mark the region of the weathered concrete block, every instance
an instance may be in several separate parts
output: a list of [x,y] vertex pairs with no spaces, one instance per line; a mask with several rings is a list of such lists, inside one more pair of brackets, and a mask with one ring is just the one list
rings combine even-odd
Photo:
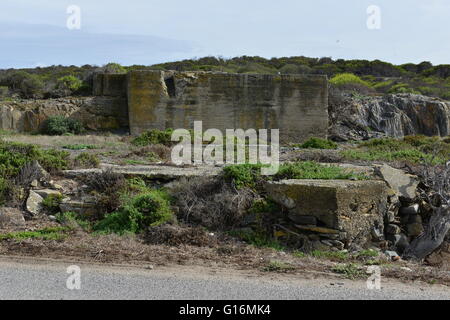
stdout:
[[328,127],[328,88],[326,76],[314,75],[260,75],[194,72],[131,71],[128,75],[128,105],[131,134],[138,134],[146,130],[153,129],[179,128],[192,129],[194,121],[203,121],[204,130],[215,128],[224,131],[228,129],[280,129],[280,141],[285,142],[298,142],[313,136],[326,138]]
[[93,80],[93,96],[107,96],[126,97],[127,93],[127,74],[95,74]]
[[[387,209],[387,185],[382,181],[358,181],[336,180],[286,180],[278,182],[269,182],[264,186],[270,197],[279,204],[288,203],[295,203],[295,207],[290,210],[290,215],[307,216],[313,216],[317,218],[318,226],[347,233],[347,243],[354,242],[364,244],[371,239],[371,230],[376,226],[382,229],[384,213]],[[314,232],[312,228],[303,230]]]

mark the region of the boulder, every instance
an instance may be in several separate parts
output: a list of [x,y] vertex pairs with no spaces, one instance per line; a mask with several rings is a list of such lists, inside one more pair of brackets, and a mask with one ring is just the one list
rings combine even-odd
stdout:
[[290,219],[311,219],[303,217],[315,217],[317,221],[317,226],[306,226],[296,225],[297,229],[304,232],[330,234],[346,234],[345,242],[350,243],[355,241],[363,245],[370,241],[373,228],[375,225],[382,229],[384,216],[387,206],[387,188],[385,183],[381,181],[359,181],[337,180],[284,180],[277,182],[266,182],[265,187],[268,194],[273,200],[281,205],[285,205],[287,198],[291,199],[295,206],[289,202],[289,206],[293,207],[289,213]]
[[376,167],[376,171],[379,176],[389,185],[400,198],[407,200],[413,200],[416,196],[416,191],[420,181],[417,176],[411,175],[406,173],[401,170],[393,168],[388,165],[384,164],[384,165]]
[[40,190],[34,190],[34,192],[41,196],[41,197],[45,199],[46,198],[51,195],[56,196],[62,196],[61,192],[56,190],[48,189],[42,189]]
[[26,203],[26,209],[32,216],[37,215],[41,212],[43,199],[41,196],[32,190],[31,190],[27,200]]
[[90,198],[86,198],[79,200],[75,200],[67,198],[63,199],[59,206],[62,213],[63,212],[73,212],[77,213],[81,215],[88,216],[96,214],[97,210],[96,203],[94,199]]
[[25,220],[21,210],[14,208],[2,207],[4,208],[0,208],[0,228],[5,227],[21,227],[25,225]]

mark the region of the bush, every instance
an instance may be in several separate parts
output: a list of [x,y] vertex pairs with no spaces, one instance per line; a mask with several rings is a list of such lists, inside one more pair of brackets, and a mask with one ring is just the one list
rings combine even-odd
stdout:
[[202,177],[204,178],[181,179],[174,184],[170,191],[174,198],[175,205],[180,208],[178,217],[186,223],[201,225],[213,230],[228,230],[241,224],[249,208],[251,208],[257,195],[255,192],[247,188],[242,188],[238,190],[229,183],[218,177]]
[[412,163],[421,163],[444,164],[448,161],[450,152],[450,146],[438,137],[427,137],[419,135],[417,136],[408,136],[403,139],[386,138],[380,139],[373,139],[360,144],[359,148],[355,150],[347,150],[342,152],[343,156],[349,159],[371,161],[404,161]]
[[86,168],[86,169],[99,167],[100,163],[100,160],[97,155],[84,152],[75,157],[75,158],[72,163],[73,167],[80,168]]
[[338,147],[337,143],[324,139],[320,138],[312,137],[302,144],[301,143],[300,148],[304,148],[306,149],[310,148],[317,149],[337,149]]
[[83,86],[83,82],[79,79],[76,77],[71,75],[67,75],[67,76],[62,77],[57,80],[57,87],[65,89],[69,89],[70,91],[75,92],[79,90]]
[[237,189],[241,189],[245,187],[253,189],[257,188],[263,180],[261,173],[262,164],[241,164],[239,165],[234,165],[226,166],[223,171],[224,172],[224,176],[227,181],[231,182],[235,185]]
[[62,195],[58,194],[49,194],[42,202],[42,204],[48,214],[54,215],[60,211],[59,206],[63,198]]
[[54,149],[44,150],[34,145],[30,145],[26,144],[0,141],[0,177],[5,178],[11,178],[17,175],[26,164],[36,160],[46,170],[50,172],[59,171],[65,169],[67,169],[69,161],[69,153],[63,151],[59,151]]
[[163,131],[155,129],[153,129],[148,131],[133,139],[132,142],[133,145],[138,146],[144,147],[144,146],[160,144],[168,146],[172,145],[173,143],[171,140],[173,129],[167,129]]
[[68,118],[61,116],[52,116],[47,119],[44,124],[42,131],[42,133],[50,135],[78,134],[81,134],[84,130],[83,125],[77,120]]
[[125,205],[117,211],[108,215],[94,226],[94,230],[100,232],[124,234],[125,233],[137,233],[141,232],[147,228],[153,226],[158,226],[174,220],[174,216],[171,210],[168,196],[165,192],[157,190],[153,190],[137,196],[133,198]]
[[127,182],[122,174],[116,173],[111,170],[107,170],[100,173],[94,173],[89,175],[84,179],[84,183],[90,188],[91,192],[95,199],[97,211],[97,216],[94,218],[103,218],[105,214],[110,213],[118,209],[123,204],[122,195],[127,190]]
[[339,167],[331,166],[324,166],[315,162],[307,161],[305,162],[298,162],[285,164],[281,165],[279,170],[277,174],[273,177],[274,180],[297,179],[316,179],[339,180],[343,180],[352,178],[356,178],[362,180],[367,178],[361,175],[356,175],[352,172],[345,171],[345,170]]
[[362,85],[368,87],[369,87],[369,83],[363,80],[359,77],[353,74],[349,73],[343,73],[337,75],[330,79],[330,84],[340,87],[340,86],[353,85],[357,84],[358,85]]

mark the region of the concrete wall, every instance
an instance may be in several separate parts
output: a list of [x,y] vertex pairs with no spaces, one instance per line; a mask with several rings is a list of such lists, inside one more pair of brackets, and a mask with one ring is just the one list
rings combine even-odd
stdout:
[[127,74],[95,74],[93,81],[93,96],[106,96],[127,97]]
[[328,97],[327,80],[325,76],[311,75],[261,75],[189,72],[132,71],[128,75],[128,108],[131,134],[138,134],[149,129],[183,128],[192,129],[194,121],[203,120],[203,129],[216,128],[222,130],[240,128],[244,129],[255,128],[280,129],[280,139],[284,142],[299,142],[311,136],[326,137],[328,126]]

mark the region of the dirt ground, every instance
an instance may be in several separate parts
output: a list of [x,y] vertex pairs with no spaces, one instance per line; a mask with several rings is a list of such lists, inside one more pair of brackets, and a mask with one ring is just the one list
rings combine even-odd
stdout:
[[[233,238],[225,237],[220,234],[210,234],[211,240],[209,244],[200,246],[187,244],[175,246],[148,244],[144,236],[132,235],[121,236],[112,234],[108,235],[99,235],[87,233],[80,228],[76,228],[66,231],[63,238],[56,240],[46,240],[35,238],[21,240],[11,239],[0,240],[0,256],[38,258],[106,264],[117,264],[132,265],[146,268],[154,266],[185,266],[241,270],[261,273],[262,275],[281,274],[321,277],[339,277],[353,279],[362,279],[367,278],[366,272],[370,262],[354,258],[346,260],[340,260],[314,257],[307,255],[297,255],[292,252],[279,251],[269,248],[258,248]],[[383,277],[396,279],[404,282],[421,281],[431,284],[450,285],[450,272],[444,268],[438,266],[432,267],[404,261],[390,262],[381,257],[378,264],[381,268]],[[20,229],[29,231],[40,230],[44,228],[60,226],[58,223],[39,219],[27,221],[26,227]],[[354,274],[336,271],[339,267],[356,266],[358,273]],[[0,235],[14,230],[0,230]]]
[[[147,244],[143,236],[99,235],[88,233],[78,227],[65,233],[63,238],[56,240],[46,240],[35,238],[21,240],[11,239],[0,240],[0,255],[84,261],[85,262],[124,264],[143,266],[168,266],[177,265],[226,268],[241,270],[247,270],[269,274],[274,272],[279,273],[300,274],[311,273],[326,275],[336,275],[344,277],[367,277],[365,272],[370,263],[353,258],[346,260],[326,259],[280,251],[268,248],[258,248],[240,241],[215,234],[210,236],[212,241],[207,245],[200,246],[186,244],[174,246]],[[11,141],[34,144],[47,148],[55,148],[67,150],[73,156],[81,152],[97,153],[102,163],[124,164],[124,159],[131,163],[145,164],[152,162],[138,151],[142,148],[131,145],[129,136],[111,135],[62,136],[57,137],[13,134],[2,138]],[[424,281],[428,283],[450,285],[450,264],[421,265],[404,261],[391,262],[382,259],[376,263],[382,270],[383,276],[408,281]],[[281,152],[281,161],[296,160],[314,160],[322,162],[337,162],[341,160],[337,150],[306,150],[302,151],[286,149]],[[46,217],[26,221],[26,227],[21,230],[32,231],[50,227],[59,227],[58,223],[50,221]],[[93,149],[72,150],[64,148],[68,145],[94,145]],[[18,230],[0,230],[1,235]],[[355,274],[353,269],[358,270]],[[349,266],[349,271],[345,268]]]

